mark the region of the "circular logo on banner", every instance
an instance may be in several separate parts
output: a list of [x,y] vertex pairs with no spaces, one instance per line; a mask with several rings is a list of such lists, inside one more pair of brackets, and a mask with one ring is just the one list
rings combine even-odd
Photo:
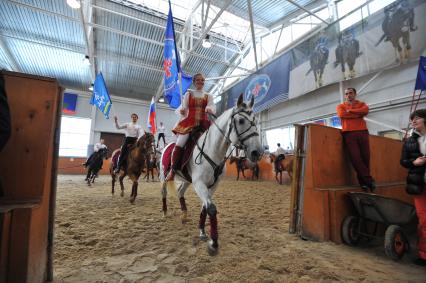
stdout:
[[254,96],[255,102],[256,103],[257,103],[264,99],[267,94],[271,84],[271,81],[268,75],[264,74],[262,74],[253,78],[250,82],[246,88],[244,95],[244,100],[246,101],[250,100],[252,96]]

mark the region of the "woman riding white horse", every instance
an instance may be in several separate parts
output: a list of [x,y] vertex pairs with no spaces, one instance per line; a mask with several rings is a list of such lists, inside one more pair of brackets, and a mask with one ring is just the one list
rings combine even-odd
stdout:
[[[184,194],[191,182],[202,203],[202,209],[199,222],[200,236],[201,240],[207,240],[207,236],[204,229],[207,215],[209,215],[210,221],[210,240],[208,244],[209,254],[216,254],[218,250],[217,210],[212,198],[220,179],[224,172],[223,170],[226,160],[230,156],[226,154],[229,147],[233,145],[246,151],[248,158],[253,161],[259,160],[263,152],[255,119],[252,109],[254,102],[253,96],[249,105],[243,102],[243,98],[241,94],[236,106],[224,112],[197,141],[196,146],[186,166],[190,179],[184,178],[182,174],[178,171],[176,176],[183,181],[178,190],[178,196],[181,202],[181,207],[183,211],[183,217],[186,217],[186,208]],[[162,184],[163,204],[163,214],[167,215],[167,204],[166,200],[168,183],[172,184],[172,181],[166,181],[164,175],[165,174],[163,165],[165,153],[170,145],[164,149],[161,160],[160,169],[160,180],[164,183]]]

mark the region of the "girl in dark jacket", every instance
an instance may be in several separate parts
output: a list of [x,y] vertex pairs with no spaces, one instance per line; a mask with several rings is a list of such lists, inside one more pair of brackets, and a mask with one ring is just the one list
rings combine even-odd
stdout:
[[426,117],[426,109],[420,109],[413,112],[410,116],[411,123],[414,130],[412,135],[404,143],[400,162],[403,167],[408,168],[407,184],[406,189],[408,194],[413,195],[414,203],[419,222],[417,227],[418,239],[418,249],[419,257],[413,262],[418,265],[426,266],[426,186],[426,178],[425,174],[426,162],[426,125],[425,121]]

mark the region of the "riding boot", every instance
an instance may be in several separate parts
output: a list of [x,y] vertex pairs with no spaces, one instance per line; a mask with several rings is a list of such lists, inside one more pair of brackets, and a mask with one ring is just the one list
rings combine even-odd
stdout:
[[115,169],[114,168],[114,173],[117,174],[118,174],[122,165],[122,159],[121,154],[118,158],[117,163],[117,165]]
[[170,181],[174,179],[174,177],[176,170],[178,170],[181,157],[183,153],[183,148],[179,146],[175,146],[172,153],[171,160],[171,168],[165,180],[166,181]]

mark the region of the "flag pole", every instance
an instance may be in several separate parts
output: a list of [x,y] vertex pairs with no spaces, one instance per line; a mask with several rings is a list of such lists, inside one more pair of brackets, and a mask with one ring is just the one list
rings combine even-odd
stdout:
[[178,74],[179,86],[180,95],[181,109],[182,107],[183,100],[182,87],[182,75],[180,71]]

